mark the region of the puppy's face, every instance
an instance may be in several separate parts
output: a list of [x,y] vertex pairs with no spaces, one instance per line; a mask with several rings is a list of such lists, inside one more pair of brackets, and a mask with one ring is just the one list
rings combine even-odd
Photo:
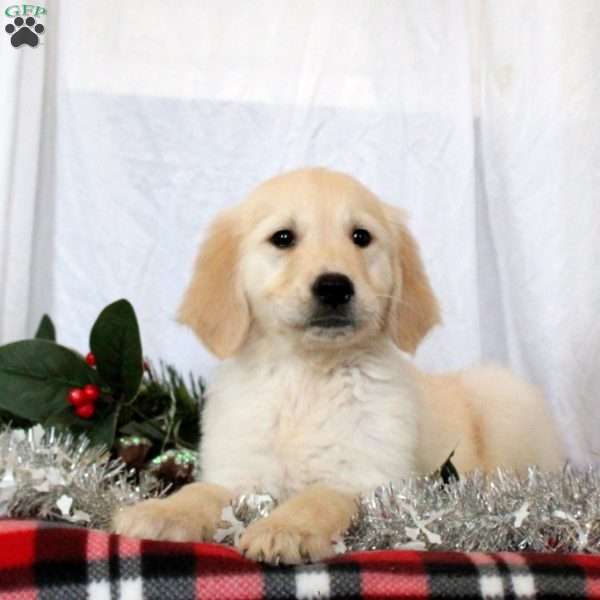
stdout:
[[329,345],[348,344],[381,329],[392,294],[394,282],[393,271],[393,231],[382,204],[352,179],[319,171],[309,175],[305,172],[271,181],[260,187],[240,213],[247,225],[241,244],[240,263],[240,277],[253,314],[262,330],[295,336],[301,343],[309,345]]
[[195,274],[181,309],[181,319],[191,325],[211,350],[220,356],[229,356],[242,345],[250,328],[254,326],[259,335],[284,335],[305,346],[326,348],[354,344],[385,330],[402,349],[411,351],[437,318],[437,306],[423,270],[414,241],[402,223],[401,213],[382,202],[350,176],[321,169],[306,169],[275,178],[258,187],[248,199],[221,217],[200,253]]

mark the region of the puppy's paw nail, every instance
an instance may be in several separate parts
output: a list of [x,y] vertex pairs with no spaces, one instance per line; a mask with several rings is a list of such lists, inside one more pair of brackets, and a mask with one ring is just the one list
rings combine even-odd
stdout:
[[309,562],[311,561],[311,557],[309,552],[303,547],[301,547],[300,550],[300,555],[303,561],[305,562]]

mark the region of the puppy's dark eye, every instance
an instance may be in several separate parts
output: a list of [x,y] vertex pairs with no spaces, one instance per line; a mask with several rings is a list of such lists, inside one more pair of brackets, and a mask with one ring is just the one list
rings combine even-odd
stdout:
[[291,247],[295,242],[295,235],[293,231],[285,229],[286,230],[280,230],[274,233],[269,239],[270,243],[279,248],[283,249]]
[[372,237],[370,233],[364,229],[358,228],[353,231],[352,236],[352,240],[354,244],[360,247],[365,247],[369,245],[372,241]]

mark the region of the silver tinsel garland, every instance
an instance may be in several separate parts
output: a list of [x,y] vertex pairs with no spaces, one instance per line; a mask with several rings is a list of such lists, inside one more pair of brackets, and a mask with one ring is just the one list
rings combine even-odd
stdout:
[[549,473],[531,467],[524,476],[500,469],[491,474],[474,473],[443,487],[439,479],[427,478],[409,479],[397,485],[382,486],[361,500],[359,516],[346,541],[351,550],[386,548],[413,548],[489,552],[512,551],[565,552],[600,553],[600,471],[591,467],[581,471],[567,464],[561,472]]
[[[412,478],[380,487],[360,499],[358,513],[350,530],[342,540],[336,540],[336,552],[362,550],[388,549],[451,550],[489,552],[512,551],[566,552],[600,553],[600,471],[591,467],[580,471],[567,464],[561,472],[549,473],[531,467],[525,475],[518,476],[510,471],[499,469],[492,474],[472,473],[445,486],[439,478],[427,477]],[[238,538],[250,522],[268,515],[276,504],[270,496],[252,494],[239,497],[223,514],[224,525],[217,534],[215,540],[231,542]]]
[[135,483],[126,465],[120,460],[111,460],[105,448],[93,447],[85,436],[74,436],[68,433],[59,433],[53,428],[45,429],[38,425],[26,431],[6,429],[0,432],[0,516],[61,520],[84,526],[109,530],[112,515],[117,507],[139,501],[159,494],[160,485],[155,478],[143,475]]
[[[600,553],[600,471],[591,467],[581,471],[567,464],[561,472],[549,473],[533,468],[522,476],[500,469],[490,475],[474,473],[446,486],[436,477],[413,478],[380,487],[360,499],[358,514],[349,532],[340,540],[336,540],[336,551],[383,549],[419,549],[493,552],[508,551],[575,552]],[[37,426],[28,431],[6,430],[0,432],[0,516],[5,516],[62,520],[88,527],[109,529],[111,516],[117,507],[160,495],[158,481],[142,473],[136,484],[123,462],[110,460],[105,450],[91,447],[86,438],[63,434]],[[269,515],[278,502],[269,494],[247,494],[239,497],[224,510],[215,541],[234,544],[250,522]]]

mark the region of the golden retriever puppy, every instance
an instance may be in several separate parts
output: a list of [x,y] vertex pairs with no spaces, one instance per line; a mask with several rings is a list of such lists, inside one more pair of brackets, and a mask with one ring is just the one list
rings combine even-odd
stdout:
[[318,168],[290,172],[261,184],[243,203],[226,211],[215,222],[200,251],[190,285],[180,310],[180,317],[215,355],[224,359],[209,385],[200,452],[203,483],[191,484],[167,499],[147,501],[120,511],[114,519],[117,533],[166,540],[211,540],[222,510],[234,494],[266,490],[282,500],[272,515],[249,526],[239,545],[248,557],[273,562],[296,563],[306,559],[317,560],[332,555],[332,540],[347,529],[356,508],[355,497],[383,483],[436,470],[455,449],[454,463],[461,472],[477,468],[487,470],[499,465],[521,469],[533,463],[550,470],[561,465],[562,451],[556,430],[537,391],[499,367],[486,367],[445,375],[426,375],[410,364],[406,357],[439,320],[439,309],[413,238],[399,210],[384,203],[351,176]]

